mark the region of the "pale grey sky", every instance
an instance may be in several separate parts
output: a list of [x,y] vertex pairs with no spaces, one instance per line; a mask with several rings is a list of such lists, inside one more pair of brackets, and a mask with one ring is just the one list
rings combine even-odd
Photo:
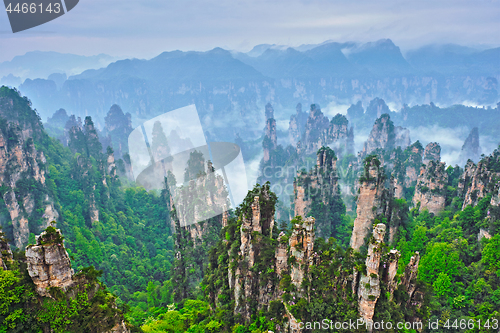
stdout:
[[389,38],[404,50],[432,43],[453,43],[472,46],[495,47],[500,46],[500,0],[358,0],[354,1],[342,0],[137,0],[80,0],[79,4],[70,12],[55,20],[23,32],[12,34],[5,11],[0,14],[0,61],[11,60],[13,56],[36,50],[92,55],[102,53],[118,56],[149,58],[170,50],[207,50],[218,46],[228,49],[247,51],[257,44],[272,43],[296,46],[302,44],[319,43],[329,39],[337,41],[373,41],[383,38]]

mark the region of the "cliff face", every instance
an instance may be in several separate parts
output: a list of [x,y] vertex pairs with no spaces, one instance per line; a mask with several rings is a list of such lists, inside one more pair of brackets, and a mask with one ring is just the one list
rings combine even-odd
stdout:
[[338,113],[330,122],[327,117],[323,115],[318,105],[312,104],[309,116],[305,125],[305,131],[301,141],[296,143],[299,153],[305,155],[315,154],[321,147],[327,146],[335,150],[336,154],[340,156],[343,156],[347,154],[353,154],[354,150],[354,140],[353,127],[349,128],[349,123],[346,117]]
[[385,179],[380,161],[374,157],[365,161],[364,171],[363,175],[360,179],[360,185],[357,203],[357,216],[354,222],[354,226],[351,238],[350,245],[354,250],[359,250],[364,243],[366,236],[370,234],[372,229],[372,225],[376,217],[385,214],[386,206],[389,197],[389,193],[384,186]]
[[334,116],[330,122],[329,127],[322,134],[321,140],[322,146],[326,146],[330,147],[340,156],[354,153],[354,132],[353,127],[349,128],[349,123],[347,119],[344,115],[338,114]]
[[500,179],[500,152],[497,148],[491,155],[484,158],[476,165],[471,161],[467,163],[458,185],[458,193],[464,198],[463,209],[468,205],[475,206],[479,201],[482,198],[492,193],[492,201],[496,202],[500,184],[498,180]]
[[440,156],[441,148],[439,144],[435,142],[430,142],[426,147],[424,152],[423,161],[424,164],[427,164],[431,161],[440,162]]
[[37,293],[42,296],[51,297],[48,288],[53,287],[61,288],[64,292],[73,285],[73,272],[68,254],[63,245],[63,239],[59,230],[49,226],[48,231],[44,231],[41,235],[36,237],[36,245],[31,245],[26,248],[26,255],[28,267],[28,272],[35,284]]
[[362,274],[359,283],[359,287],[357,292],[360,317],[364,319],[367,322],[372,322],[375,310],[375,306],[377,301],[380,296],[380,283],[379,270],[382,254],[382,249],[380,245],[383,243],[386,230],[386,224],[377,224],[373,230],[373,239],[369,243],[366,261],[366,275]]
[[34,139],[39,140],[42,135],[42,128],[38,116],[31,110],[27,101],[13,94],[11,97],[0,97],[0,181],[2,185],[1,194],[6,207],[9,213],[7,220],[11,220],[12,224],[4,224],[4,229],[16,247],[21,248],[26,244],[30,233],[38,233],[47,227],[50,222],[57,219],[59,215],[54,206],[53,201],[45,184],[45,156],[35,148]]
[[[317,214],[316,225],[318,236],[326,238],[333,236],[332,231],[338,221],[333,220],[331,214],[334,210],[340,213],[345,209],[341,201],[339,184],[338,182],[339,178],[337,174],[337,158],[331,149],[323,147],[318,152],[316,166],[308,173],[299,172],[294,182],[294,216],[300,216],[304,218],[310,213],[313,206],[316,208],[314,213]],[[317,207],[322,207],[322,210]]]
[[479,131],[477,127],[474,127],[471,131],[469,135],[466,139],[462,148],[459,158],[461,165],[466,163],[470,159],[476,163],[480,160],[481,156],[481,149],[479,139]]
[[[55,298],[62,297],[53,291],[58,290],[62,291],[64,296],[69,301],[84,293],[88,298],[90,304],[94,297],[103,287],[95,280],[95,276],[90,278],[81,272],[75,275],[67,252],[63,243],[63,238],[59,229],[49,227],[37,237],[35,245],[29,245],[26,249],[27,270],[35,286],[36,291],[41,297]],[[100,323],[101,330],[97,332],[108,333],[130,333],[130,330],[125,323],[123,316],[116,310],[117,308],[114,298],[109,295],[103,294],[108,297],[105,306],[113,308],[105,314],[98,314],[92,319]],[[104,300],[96,300],[100,307],[105,304],[99,304]],[[70,324],[72,320],[67,320],[66,324]]]
[[266,122],[265,135],[263,143],[264,157],[264,162],[268,162],[270,159],[270,153],[277,148],[277,139],[276,126],[276,122],[274,118],[274,111],[270,103],[268,103],[265,108]]
[[292,227],[292,235],[290,236],[289,243],[290,251],[289,256],[295,258],[295,262],[291,266],[291,281],[296,287],[300,295],[302,290],[302,283],[310,265],[312,265],[313,251],[315,236],[314,230],[315,218],[309,217],[299,223],[294,224]]
[[[416,279],[418,271],[419,259],[419,252],[415,253],[411,258],[409,263],[405,268],[404,274],[398,278],[397,273],[400,256],[399,251],[393,249],[388,252],[384,249],[384,239],[386,231],[386,224],[377,224],[373,229],[372,237],[368,246],[366,262],[366,274],[361,274],[357,291],[358,305],[359,316],[367,323],[372,323],[374,318],[376,305],[381,295],[381,285],[384,283],[389,294],[388,299],[392,300],[397,289],[403,288],[409,296],[406,302],[405,306],[414,307],[419,307],[422,303],[422,293],[417,290]],[[372,332],[372,327],[368,325],[368,331]],[[417,322],[420,318],[412,318]]]
[[261,281],[261,276],[262,271],[257,272],[255,268],[256,263],[260,260],[263,239],[264,235],[269,236],[274,226],[274,211],[270,214],[264,214],[261,210],[261,203],[269,200],[264,192],[264,197],[255,196],[253,202],[250,206],[251,210],[249,212],[243,213],[240,231],[241,244],[239,250],[239,256],[244,259],[238,263],[235,273],[233,292],[235,303],[235,312],[241,314],[246,321],[250,321],[251,311],[251,303],[256,302],[258,309],[268,305],[273,298],[277,287],[270,281]]
[[446,200],[446,188],[448,180],[448,175],[446,172],[444,162],[439,162],[429,161],[427,165],[422,165],[415,189],[415,193],[413,198],[413,202],[416,206],[420,201],[420,209],[426,208],[432,213],[436,214],[443,209],[444,209]]
[[325,117],[319,106],[320,105],[312,104],[310,110],[309,116],[306,123],[304,136],[300,143],[300,148],[301,152],[307,155],[314,154],[320,149],[323,145],[321,141],[321,137],[322,133],[328,129],[329,125],[329,121],[327,117]]
[[390,150],[399,146],[403,149],[410,145],[410,137],[409,130],[401,127],[395,127],[388,114],[382,114],[375,122],[373,127],[360,155],[362,157],[366,156],[378,149],[386,150]]
[[124,114],[119,105],[112,105],[105,118],[105,127],[103,133],[101,133],[101,141],[104,147],[110,146],[113,147],[115,154],[118,158],[128,151],[128,137],[132,130],[131,114],[129,113]]
[[419,141],[417,141],[403,151],[395,150],[391,153],[389,164],[392,168],[391,174],[394,179],[394,197],[399,198],[405,197],[405,190],[416,185],[416,183],[422,163],[423,148]]
[[228,193],[221,175],[216,174],[212,164],[209,160],[206,164],[206,168],[204,170],[204,160],[202,160],[201,165],[203,171],[196,178],[192,179],[184,186],[180,188],[176,188],[175,193],[171,194],[175,197],[174,203],[181,227],[189,226],[190,232],[194,235],[193,240],[200,237],[203,233],[200,228],[199,222],[223,213],[225,207],[229,207]]
[[289,128],[288,133],[289,131],[289,141],[292,146],[296,147],[302,136],[304,132],[308,116],[307,113],[302,111],[302,104],[298,103],[296,107],[296,113],[290,117]]

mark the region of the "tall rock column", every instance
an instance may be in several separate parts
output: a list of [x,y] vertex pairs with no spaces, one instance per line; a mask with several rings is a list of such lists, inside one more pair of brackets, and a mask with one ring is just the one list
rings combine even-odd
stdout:
[[290,144],[294,147],[296,147],[302,136],[304,132],[307,119],[308,116],[307,113],[302,111],[302,104],[298,103],[296,107],[296,113],[290,117],[289,128],[288,133],[289,131],[289,138]]
[[274,111],[270,103],[267,103],[265,110],[266,118],[266,122],[265,135],[263,143],[264,153],[264,162],[268,162],[270,159],[270,153],[277,148],[277,139],[276,126],[276,122],[274,118]]
[[372,322],[374,314],[376,302],[380,296],[380,288],[379,269],[382,253],[382,249],[381,245],[385,236],[386,228],[385,224],[378,224],[374,227],[373,234],[373,238],[368,247],[368,252],[366,260],[367,274],[361,276],[358,291],[358,304],[360,317],[364,319],[368,323]]
[[292,228],[292,234],[289,240],[290,252],[290,258],[294,258],[291,268],[291,281],[296,286],[297,290],[302,291],[302,282],[307,271],[312,262],[312,257],[315,237],[314,228],[315,219],[313,217],[309,217],[304,220],[299,219],[299,223],[295,223]]
[[[257,304],[257,308],[261,308],[268,305],[272,299],[274,292],[275,286],[268,280],[266,284],[262,287],[260,276],[261,272],[256,271],[254,267],[260,255],[260,251],[264,245],[262,241],[265,236],[270,234],[274,226],[274,211],[265,213],[261,206],[262,202],[269,200],[268,193],[264,192],[260,196],[255,196],[253,201],[250,206],[250,210],[242,213],[240,217],[242,222],[240,230],[241,234],[241,242],[239,255],[242,259],[238,263],[235,273],[233,293],[235,302],[235,313],[239,313],[248,322],[252,314],[253,304]],[[274,266],[274,262],[270,262],[269,265]]]
[[377,216],[384,214],[386,206],[385,203],[388,194],[384,187],[384,176],[380,162],[375,156],[365,159],[364,173],[360,180],[360,186],[357,204],[357,216],[354,222],[354,226],[350,244],[351,248],[358,251],[363,245],[366,237],[371,232],[373,222]]
[[333,213],[343,214],[345,209],[340,195],[339,178],[337,174],[337,158],[333,150],[327,147],[322,147],[317,153],[316,166],[308,173],[299,172],[294,182],[294,216],[300,216],[304,218],[309,214],[313,205],[321,203],[322,208],[315,211],[317,235],[326,239],[332,236],[336,237],[333,232],[339,221],[331,217]]
[[475,162],[477,162],[480,160],[481,150],[479,138],[479,132],[477,127],[474,127],[471,131],[469,135],[466,139],[463,145],[459,158],[461,165],[466,163],[469,159]]
[[431,161],[440,162],[440,156],[441,148],[439,144],[435,142],[430,142],[425,148],[423,158],[423,164],[427,164]]

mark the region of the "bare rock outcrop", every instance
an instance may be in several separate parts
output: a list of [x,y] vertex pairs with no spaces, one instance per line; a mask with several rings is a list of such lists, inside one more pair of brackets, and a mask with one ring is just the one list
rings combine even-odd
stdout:
[[[52,220],[48,219],[58,216],[51,199],[41,191],[31,192],[32,185],[40,189],[45,187],[45,169],[44,165],[46,161],[44,154],[37,151],[32,137],[33,131],[21,127],[13,122],[7,124],[0,134],[0,182],[4,185],[3,198],[13,226],[13,243],[17,248],[21,248],[27,243],[30,232],[38,233],[49,225]],[[44,222],[39,226],[30,230],[28,222],[29,218],[39,218]],[[44,209],[48,215],[41,216]]]
[[444,162],[437,162],[430,160],[428,164],[421,167],[420,174],[418,178],[417,185],[415,188],[415,193],[413,198],[413,202],[416,206],[420,201],[420,209],[427,208],[430,212],[435,214],[444,209],[446,200],[446,188],[448,180],[448,175],[446,172]]
[[[336,200],[340,200],[340,195],[339,178],[337,174],[337,158],[333,150],[329,148],[323,147],[317,153],[317,158],[315,167],[308,173],[299,171],[294,182],[294,216],[300,216],[304,219],[310,211],[313,200],[320,200],[324,207],[329,207],[330,203]],[[329,221],[318,220],[316,226],[319,237],[329,237],[326,231],[331,229],[331,225],[334,221]]]
[[358,251],[364,243],[366,238],[371,232],[374,221],[376,217],[385,213],[386,208],[386,204],[389,194],[384,185],[385,179],[380,161],[373,156],[365,161],[364,171],[360,181],[360,186],[357,204],[357,216],[354,222],[353,232],[351,238],[350,247]]
[[388,114],[382,114],[375,122],[368,138],[364,145],[363,150],[359,153],[360,157],[364,157],[379,149],[386,150],[390,150],[397,147],[404,149],[409,146],[411,142],[409,130],[401,127],[395,127]]
[[305,130],[305,126],[307,121],[308,116],[307,113],[302,111],[302,104],[298,103],[296,107],[296,114],[293,114],[290,118],[288,134],[289,132],[289,141],[292,146],[296,147],[298,142],[300,141]]
[[500,152],[497,148],[491,155],[484,158],[476,165],[471,161],[468,161],[464,169],[464,172],[461,177],[458,186],[458,192],[464,199],[463,208],[467,207],[467,205],[471,205],[475,206],[480,200],[488,195],[492,194],[492,204],[498,203],[498,200],[500,188],[500,182],[497,180],[500,179]]
[[315,154],[323,145],[321,141],[321,137],[323,132],[327,130],[330,124],[328,119],[322,112],[318,104],[312,104],[311,106],[309,115],[306,123],[304,136],[300,143],[300,152],[308,155]]
[[354,153],[354,131],[352,127],[349,128],[349,123],[347,119],[344,115],[338,114],[331,119],[328,129],[324,130],[321,136],[321,142],[322,146],[327,146],[331,148],[335,151],[337,155],[341,156]]
[[309,217],[304,220],[300,219],[299,223],[295,223],[292,227],[292,234],[289,239],[290,253],[290,258],[294,258],[291,267],[291,280],[299,292],[302,290],[302,282],[308,270],[308,268],[312,263],[315,234],[314,229],[315,220],[313,217]]
[[277,146],[276,120],[274,118],[274,111],[270,103],[268,103],[265,109],[266,119],[266,123],[265,134],[263,144],[264,156],[263,158],[264,162],[268,162],[270,160],[270,156],[271,152],[275,150]]
[[461,152],[459,158],[461,165],[465,164],[469,159],[476,163],[480,160],[481,156],[481,149],[479,139],[479,131],[477,127],[474,127],[471,131],[469,135],[466,139],[462,147]]
[[394,292],[397,288],[398,286],[398,282],[396,278],[398,267],[398,263],[401,256],[400,252],[395,249],[393,249],[389,251],[387,263],[386,283],[387,283],[388,290],[390,294],[392,299]]
[[73,285],[73,272],[68,254],[63,245],[63,239],[60,230],[50,227],[40,235],[36,237],[36,245],[29,245],[26,250],[26,255],[28,267],[28,272],[35,284],[37,293],[46,297],[51,297],[48,288],[55,287],[66,290]]
[[357,294],[358,296],[358,305],[360,317],[366,322],[368,323],[372,322],[375,311],[375,306],[377,301],[380,296],[380,283],[379,270],[382,254],[382,247],[380,246],[383,242],[386,230],[386,224],[377,224],[373,230],[373,237],[369,244],[366,262],[366,275],[362,273],[360,280]]
[[412,256],[409,263],[405,268],[405,272],[401,280],[401,282],[407,292],[409,297],[407,302],[408,306],[411,302],[417,287],[416,283],[416,279],[418,274],[418,268],[420,259],[420,255],[417,251],[414,256]]
[[257,302],[259,309],[268,305],[271,300],[275,297],[276,286],[269,280],[264,286],[260,285],[260,274],[263,272],[256,272],[252,269],[259,257],[260,253],[260,246],[258,245],[262,240],[263,235],[269,236],[274,226],[274,211],[270,212],[262,212],[260,203],[269,201],[268,193],[264,192],[262,197],[255,196],[249,211],[243,213],[241,217],[242,223],[240,230],[241,243],[239,252],[240,258],[244,259],[238,263],[235,273],[233,292],[235,303],[235,313],[239,313],[246,321],[250,321],[252,300]]
[[435,142],[430,142],[425,148],[423,159],[423,164],[427,164],[431,161],[440,162],[440,158],[441,148],[439,144]]

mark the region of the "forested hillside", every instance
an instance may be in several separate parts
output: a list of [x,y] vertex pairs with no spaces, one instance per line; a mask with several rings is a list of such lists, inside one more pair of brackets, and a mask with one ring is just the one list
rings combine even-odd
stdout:
[[[447,166],[441,160],[439,143],[430,143],[424,148],[420,142],[411,142],[409,133],[392,114],[374,114],[373,128],[358,156],[354,155],[352,122],[355,117],[338,115],[329,120],[317,105],[312,105],[306,118],[298,108],[290,123],[291,146],[283,147],[276,141],[276,125],[271,104],[266,109],[266,124],[262,146],[264,153],[259,181],[238,207],[202,222],[182,226],[176,214],[182,209],[196,213],[197,202],[190,200],[191,182],[217,188],[218,197],[202,197],[214,207],[227,204],[227,193],[212,164],[193,153],[186,174],[199,174],[174,193],[136,188],[130,176],[130,161],[125,150],[115,154],[113,147],[125,148],[112,141],[105,147],[90,116],[80,123],[70,116],[50,130],[60,139],[49,137],[29,99],[4,86],[0,90],[0,205],[2,233],[0,240],[0,332],[226,332],[249,333],[282,332],[498,332],[500,316],[500,150],[484,155],[477,164],[470,160],[463,166]],[[334,324],[361,319],[368,323],[411,323],[411,328],[338,327]],[[427,323],[438,321],[440,330],[430,330]],[[172,203],[175,195],[184,198],[176,208]],[[114,114],[124,121],[124,114],[113,107]],[[277,190],[291,188],[291,193]]]

